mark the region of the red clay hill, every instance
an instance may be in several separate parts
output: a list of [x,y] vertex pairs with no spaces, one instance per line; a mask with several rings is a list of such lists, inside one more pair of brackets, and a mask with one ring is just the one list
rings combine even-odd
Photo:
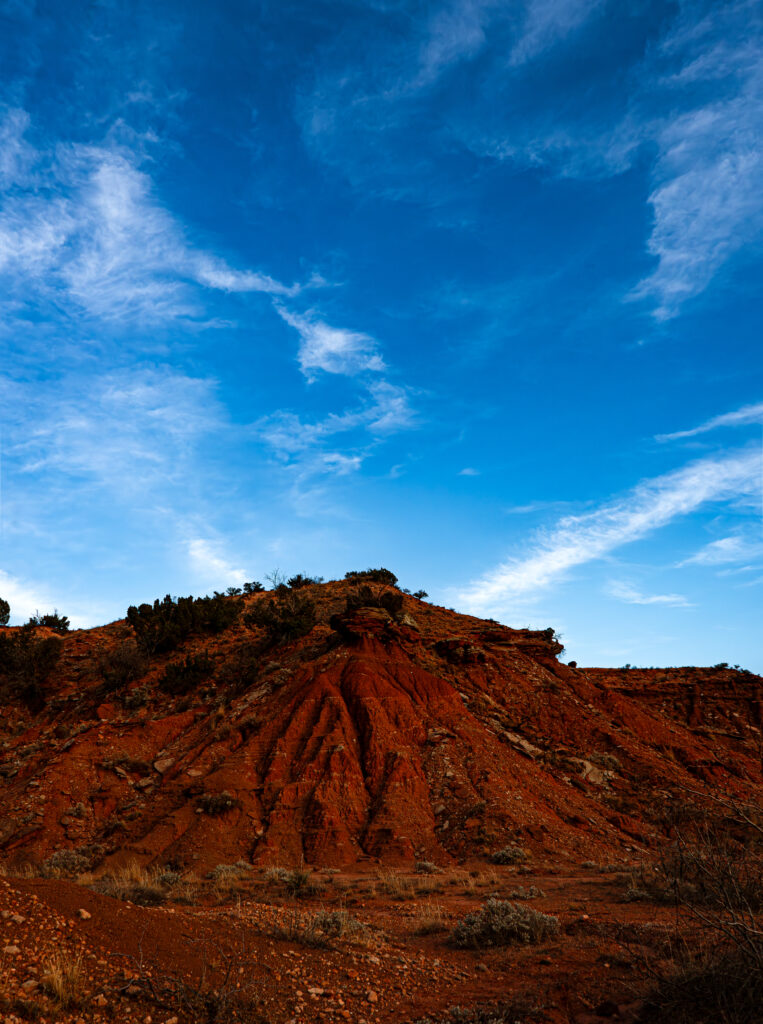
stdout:
[[671,806],[759,795],[761,779],[761,677],[727,668],[583,669],[562,664],[554,631],[518,630],[439,608],[361,574],[362,578],[321,584],[304,581],[269,592],[133,608],[127,620],[58,637],[46,627],[0,629],[0,854],[5,861],[42,861],[59,851],[73,851],[85,866],[129,860],[202,869],[243,859],[256,863],[349,866],[363,861],[451,863],[488,857],[514,844],[565,859],[595,858],[658,846]]

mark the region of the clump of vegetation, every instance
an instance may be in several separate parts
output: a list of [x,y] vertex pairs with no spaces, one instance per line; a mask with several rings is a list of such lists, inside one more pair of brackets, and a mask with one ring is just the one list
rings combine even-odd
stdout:
[[343,939],[351,938],[366,933],[367,927],[343,909],[330,911],[322,910],[317,912],[314,916],[314,922],[318,930],[328,937]]
[[526,887],[520,886],[509,893],[507,898],[511,900],[520,900],[525,901],[545,897],[545,892],[533,885]]
[[414,933],[418,935],[426,935],[446,931],[448,927],[447,917],[441,905],[431,900],[417,905],[414,912]]
[[202,812],[208,815],[213,816],[222,814],[237,806],[239,802],[236,799],[230,792],[224,790],[218,793],[206,793],[201,795],[198,799],[198,806]]
[[214,596],[197,598],[191,596],[174,599],[168,594],[162,601],[157,600],[151,605],[146,603],[128,608],[127,621],[133,629],[138,644],[145,653],[150,655],[172,651],[192,634],[217,634],[233,625],[240,615],[242,604],[240,600],[215,592]]
[[58,663],[61,653],[62,641],[55,637],[37,637],[34,628],[27,625],[18,630],[0,634],[0,677],[14,695],[21,698],[30,710],[39,712],[45,703],[43,686]]
[[677,934],[671,946],[669,966],[651,970],[657,981],[646,999],[641,1021],[665,1024],[757,1024],[763,1002],[763,932],[760,926],[760,913],[763,908],[763,824],[759,808],[742,806],[732,801],[721,802],[722,816],[712,824],[686,824],[677,831],[676,840],[651,872],[644,872],[634,881],[643,888],[633,895],[674,903],[694,925],[686,935]]
[[242,692],[255,684],[259,677],[263,667],[261,647],[257,644],[250,642],[240,644],[226,656],[217,673],[216,682],[218,687],[228,687],[235,693]]
[[376,589],[367,584],[362,584],[348,593],[346,599],[346,611],[351,612],[363,607],[379,607],[384,609],[394,616],[402,610],[404,597],[402,593],[384,588]]
[[371,568],[361,571],[350,571],[345,574],[345,579],[353,583],[376,583],[394,587],[398,582],[397,576],[389,570],[385,568],[380,568],[376,569]]
[[490,859],[493,864],[506,865],[521,863],[528,860],[531,857],[527,850],[515,844],[510,844],[492,854]]
[[40,614],[38,610],[34,616],[31,616],[26,625],[31,628],[42,627],[46,627],[59,634],[66,634],[69,630],[70,626],[70,622],[67,616],[60,615],[56,609],[53,613]]
[[308,634],[315,624],[317,617],[316,605],[309,595],[293,590],[279,588],[277,592],[278,596],[271,600],[257,602],[244,617],[244,623],[249,629],[263,629],[269,646],[291,641]]
[[44,990],[56,1000],[63,1009],[74,1009],[81,1004],[83,997],[83,990],[85,977],[80,954],[74,955],[59,950],[45,965],[42,981]]
[[295,590],[322,583],[324,581],[323,577],[315,577],[299,573],[287,579],[286,584],[290,589]]
[[626,900],[648,900],[659,903],[708,907],[729,912],[759,913],[763,908],[763,857],[760,849],[746,845],[713,827],[701,826],[690,836],[679,832],[675,842],[666,848],[654,866],[643,866],[631,876],[625,896]]
[[94,891],[142,906],[159,906],[169,898],[175,896],[175,892],[182,884],[180,873],[167,867],[146,868],[135,862],[131,862],[113,872],[104,874],[89,885]]
[[344,910],[331,911],[321,910],[311,914],[307,914],[295,909],[282,908],[274,932],[276,936],[308,946],[323,948],[330,946],[336,940],[346,940],[363,943],[367,937],[368,931],[367,927]]
[[257,581],[243,583],[243,594],[250,594],[264,592],[265,588],[261,582]]
[[536,944],[559,933],[559,922],[557,918],[509,901],[496,899],[491,897],[480,910],[467,914],[450,933],[450,943],[461,948],[480,948],[513,944]]
[[301,867],[290,869],[275,867],[267,869],[264,879],[267,884],[280,883],[292,897],[299,898],[310,896],[317,891],[318,887],[313,880],[311,870]]
[[435,863],[428,861],[415,861],[415,872],[418,874],[435,874],[439,872],[439,868]]
[[60,878],[75,877],[90,870],[92,861],[90,857],[75,850],[65,849],[54,852],[43,862],[40,868],[40,874],[46,878]]
[[199,655],[188,655],[181,661],[168,664],[158,684],[163,691],[175,695],[183,695],[195,689],[212,675],[215,665],[206,653]]
[[4,599],[0,598],[0,626],[6,626],[10,619],[10,604]]
[[103,656],[101,660],[101,669],[105,686],[109,692],[121,691],[128,685],[141,677],[147,670],[148,666],[147,659],[134,640],[130,639],[123,642]]
[[213,881],[219,885],[224,885],[238,881],[252,871],[252,865],[245,861],[241,860],[232,864],[218,864],[208,873],[208,877]]

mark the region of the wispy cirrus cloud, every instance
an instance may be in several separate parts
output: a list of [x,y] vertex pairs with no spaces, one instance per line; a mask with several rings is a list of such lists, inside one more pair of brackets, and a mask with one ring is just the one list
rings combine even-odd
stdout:
[[188,555],[192,571],[201,586],[240,586],[246,581],[246,571],[235,566],[225,554],[220,541],[197,537],[188,541]]
[[[266,442],[281,462],[294,466],[307,476],[322,472],[338,475],[346,475],[359,469],[363,462],[380,440],[396,432],[412,428],[416,423],[416,414],[410,405],[408,391],[402,387],[383,380],[369,382],[367,386],[368,400],[356,409],[338,414],[333,412],[321,420],[307,421],[293,412],[282,410],[265,417],[255,425],[255,433]],[[342,450],[336,450],[340,441],[344,442]]]
[[470,608],[481,609],[498,606],[514,598],[531,596],[564,579],[571,569],[605,557],[622,546],[645,537],[681,516],[685,516],[708,502],[734,499],[759,494],[761,489],[761,452],[757,449],[745,449],[722,457],[699,460],[673,472],[641,483],[629,493],[589,513],[564,517],[552,528],[536,532],[529,544],[529,553],[505,562],[470,585],[460,596]]
[[662,442],[689,438],[712,431],[719,428],[741,426],[757,423],[763,424],[763,403],[754,403],[742,407],[734,411],[713,417],[697,426],[686,430],[671,433],[656,435],[656,440]]
[[[168,367],[140,366],[111,372],[88,380],[85,394],[84,380],[56,381],[52,387],[16,389],[16,422],[11,425],[8,452],[22,475],[55,474],[87,480],[127,495],[179,481],[189,470],[197,443],[206,435],[221,428],[224,418],[216,393],[216,382],[209,378],[194,378]],[[26,396],[26,402],[19,401],[21,394]]]
[[763,557],[763,540],[759,537],[753,537],[740,534],[736,534],[712,541],[691,556],[679,563],[679,567],[690,565],[709,566],[717,566],[731,564]]
[[139,321],[150,323],[203,317],[204,309],[200,288],[229,292],[259,292],[276,297],[298,294],[300,285],[286,285],[259,271],[234,269],[224,259],[192,243],[185,229],[160,202],[150,177],[139,165],[141,156],[117,145],[52,144],[49,150],[35,151],[23,142],[22,134],[30,121],[24,110],[8,112],[0,128],[0,142],[8,140],[0,166],[0,181],[7,189],[0,209],[0,272],[7,286],[26,298],[46,297],[97,318],[122,325]]
[[[648,172],[650,224],[643,243],[654,265],[622,292],[628,301],[642,301],[657,321],[669,321],[713,283],[735,256],[758,240],[763,230],[763,200],[758,184],[763,172],[759,139],[763,122],[762,26],[754,0],[737,0],[713,5],[687,0],[669,11],[655,35],[644,34],[641,48],[612,79],[612,93],[591,104],[591,81],[578,72],[580,95],[552,108],[533,78],[528,100],[524,96],[525,76],[535,75],[541,62],[563,61],[569,54],[564,45],[588,28],[592,62],[601,61],[601,48],[609,43],[606,0],[535,0],[514,6],[483,0],[454,0],[423,16],[407,15],[404,32],[389,33],[386,21],[371,53],[355,48],[361,60],[327,64],[299,105],[305,141],[321,159],[339,169],[359,191],[453,209],[456,222],[471,223],[459,208],[468,205],[468,193],[446,171],[455,141],[482,160],[544,170],[547,175],[581,179],[613,178],[643,162]],[[455,76],[470,74],[464,103],[450,91],[444,112],[441,97]],[[584,63],[583,48],[574,55],[579,67]]]
[[299,314],[289,311],[279,302],[274,305],[281,318],[299,333],[300,343],[298,358],[302,371],[309,380],[314,380],[316,369],[333,374],[354,375],[365,371],[380,372],[386,368],[375,340],[365,333],[344,328],[337,328],[316,317],[313,313]]
[[607,0],[531,0],[526,5],[521,34],[514,44],[510,54],[510,63],[516,66],[528,61],[547,50],[560,40],[568,36],[587,21],[596,11],[604,6]]
[[680,594],[667,594],[645,595],[631,584],[624,581],[611,581],[607,588],[608,595],[625,603],[645,606],[654,605],[660,605],[670,607],[693,607],[686,597]]

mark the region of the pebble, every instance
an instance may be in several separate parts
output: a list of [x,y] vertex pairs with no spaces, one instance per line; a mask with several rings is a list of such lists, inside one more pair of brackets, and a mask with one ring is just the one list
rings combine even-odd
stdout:
[[77,912],[78,915],[81,920],[87,920],[91,918],[92,914],[83,908],[79,908]]

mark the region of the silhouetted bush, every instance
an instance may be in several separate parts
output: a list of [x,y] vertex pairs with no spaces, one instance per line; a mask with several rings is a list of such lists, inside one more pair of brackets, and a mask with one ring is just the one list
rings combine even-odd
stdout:
[[152,606],[147,603],[128,608],[127,621],[132,627],[139,645],[147,654],[165,653],[174,649],[193,633],[217,634],[235,623],[241,611],[242,602],[216,592],[212,597],[193,598],[192,596],[174,599],[168,594],[162,601],[156,600]]
[[651,970],[657,981],[647,996],[640,1020],[662,1024],[696,1024],[701,1021],[716,1024],[758,1024],[763,1003],[763,932],[760,926],[760,912],[763,907],[763,821],[759,807],[722,800],[723,817],[712,824],[687,822],[677,833],[676,842],[662,854],[655,868],[635,880],[639,888],[631,889],[625,897],[674,903],[692,923],[692,930],[677,934],[671,944],[668,966]]
[[10,604],[5,600],[0,597],[0,626],[4,626],[8,624],[10,617]]
[[226,589],[225,594],[229,597],[238,596],[242,595],[243,591],[242,587],[231,586]]
[[251,582],[247,582],[243,584],[243,592],[246,594],[258,593],[262,592],[266,589],[260,581],[253,581]]
[[175,695],[183,695],[196,688],[211,676],[214,670],[214,664],[207,654],[186,656],[184,661],[168,664],[163,674],[159,680],[159,686],[163,691]]
[[27,626],[32,627],[46,627],[60,634],[64,634],[68,632],[70,627],[70,623],[68,617],[59,615],[56,609],[54,612],[42,615],[38,612],[28,620]]
[[147,659],[134,640],[126,640],[118,646],[104,655],[101,660],[101,668],[106,688],[110,691],[120,690],[142,676],[147,670],[148,666]]
[[308,576],[298,573],[287,580],[288,587],[294,590],[317,584],[324,582],[323,577],[314,577]]
[[413,597],[419,600],[422,600],[428,597],[428,593],[425,590],[421,589],[412,593]]
[[348,593],[346,599],[346,611],[351,612],[363,607],[378,607],[383,608],[395,617],[402,609],[404,597],[400,592],[384,589],[376,589],[366,584],[362,584]]
[[55,637],[37,637],[33,627],[26,625],[19,630],[0,634],[0,676],[8,686],[12,694],[21,698],[31,711],[39,710],[45,705],[43,686],[58,662],[61,653],[62,641]]
[[380,568],[376,569],[371,568],[361,571],[350,571],[345,574],[345,579],[354,583],[369,582],[379,583],[390,586],[396,586],[398,582],[397,576],[389,570],[385,568]]
[[244,618],[244,624],[250,628],[259,628],[264,629],[268,643],[275,644],[291,641],[309,633],[316,621],[316,603],[307,595],[291,590],[279,588],[277,597],[268,601],[256,603]]

